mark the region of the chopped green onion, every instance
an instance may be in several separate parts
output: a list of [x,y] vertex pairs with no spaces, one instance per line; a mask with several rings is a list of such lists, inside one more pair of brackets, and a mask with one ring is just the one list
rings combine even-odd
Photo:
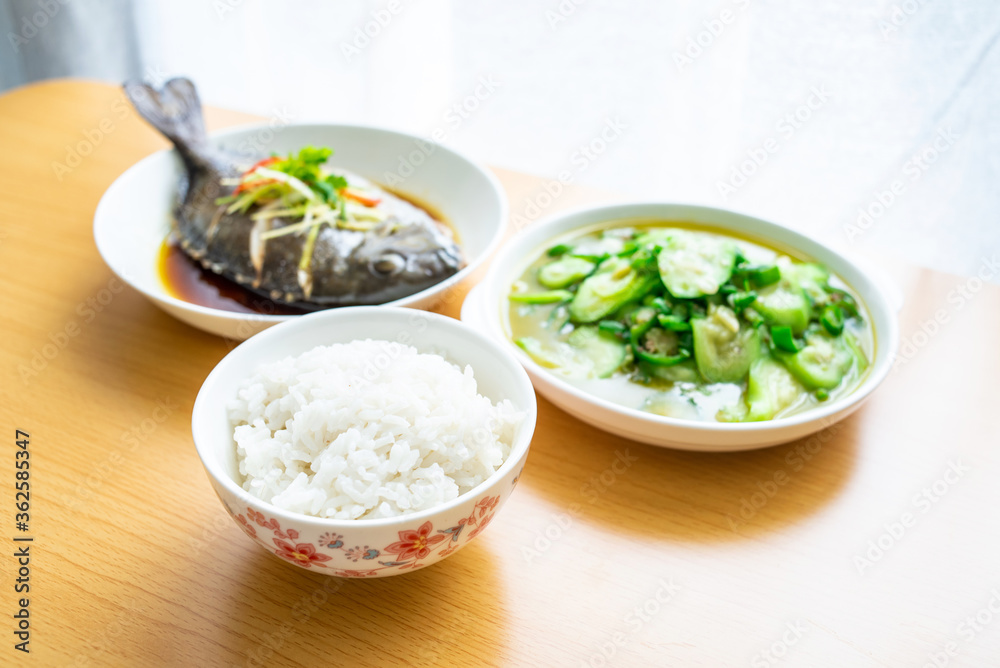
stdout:
[[623,245],[623,250],[616,254],[620,257],[624,257],[631,256],[639,250],[639,245],[634,241],[628,240]]
[[661,327],[668,330],[678,332],[691,331],[691,327],[690,323],[674,315],[669,315],[661,314],[657,316],[657,320]]
[[636,269],[641,269],[649,267],[655,267],[657,262],[657,258],[654,254],[642,252],[643,253],[636,253],[631,256],[631,266]]
[[513,294],[509,296],[510,301],[529,304],[547,304],[558,303],[568,301],[573,298],[573,293],[566,290],[553,290],[549,291],[535,293]]
[[603,320],[598,323],[598,330],[621,336],[626,334],[628,332],[628,328],[623,323],[613,320]]
[[642,341],[645,336],[657,323],[657,319],[651,319],[643,324],[632,327],[629,336],[631,347],[636,358],[655,366],[672,366],[680,363],[690,358],[691,354],[690,350],[679,348],[677,354],[673,355],[660,354],[647,352],[642,346]]
[[814,395],[818,401],[824,401],[829,398],[829,394],[827,390],[820,388],[814,392]]
[[763,287],[770,285],[779,281],[781,277],[780,269],[775,265],[759,267],[752,268],[748,273],[750,280],[759,287]]
[[740,312],[747,308],[755,301],[757,296],[756,292],[751,291],[745,292],[735,292],[730,299],[730,303],[735,311]]
[[740,313],[752,327],[757,327],[763,324],[764,322],[763,318],[752,308],[749,307]]
[[674,355],[659,355],[647,353],[635,345],[633,348],[634,353],[637,358],[654,366],[672,366],[682,363],[691,357],[690,351],[685,349],[680,349],[678,354]]
[[842,310],[847,317],[860,317],[860,313],[857,304],[853,296],[845,291],[835,288],[825,288],[830,295],[830,300]]
[[572,257],[588,260],[598,264],[602,262],[610,256],[607,253],[599,255],[591,254],[573,254]]
[[823,309],[820,319],[821,324],[831,335],[838,336],[843,332],[844,326],[844,320],[843,313],[840,307],[835,305],[829,305]]
[[771,326],[770,331],[772,340],[777,348],[788,352],[795,353],[799,351],[802,347],[795,341],[791,327],[786,326]]
[[655,296],[649,304],[664,314],[672,314],[672,308],[670,304],[661,296]]
[[571,251],[573,247],[567,244],[558,244],[548,249],[547,255],[551,257],[557,257],[565,254]]

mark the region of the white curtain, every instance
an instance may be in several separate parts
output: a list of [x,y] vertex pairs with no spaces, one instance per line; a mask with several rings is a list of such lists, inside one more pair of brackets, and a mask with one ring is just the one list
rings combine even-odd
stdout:
[[45,78],[69,76],[119,80],[140,75],[142,70],[135,20],[135,4],[130,0],[0,0],[0,32],[3,36],[4,45],[0,48],[0,90]]

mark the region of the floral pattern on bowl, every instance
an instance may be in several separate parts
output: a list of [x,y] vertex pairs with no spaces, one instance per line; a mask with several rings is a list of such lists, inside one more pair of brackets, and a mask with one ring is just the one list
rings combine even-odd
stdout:
[[[391,574],[385,571],[398,571],[421,568],[429,557],[436,561],[454,552],[480,534],[492,520],[500,503],[500,495],[484,496],[477,501],[470,514],[453,525],[443,529],[435,529],[433,522],[428,519],[417,527],[398,531],[398,540],[382,547],[353,544],[346,539],[344,534],[326,531],[311,541],[304,541],[299,530],[281,527],[279,521],[249,507],[242,514],[226,508],[247,535],[284,560],[303,568],[320,568],[337,577],[365,577]],[[359,568],[341,568],[337,563],[359,564]]]

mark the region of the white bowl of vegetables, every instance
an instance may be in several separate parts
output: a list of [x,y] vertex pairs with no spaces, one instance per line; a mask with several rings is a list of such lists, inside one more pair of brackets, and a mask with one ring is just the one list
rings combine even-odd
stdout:
[[620,436],[655,445],[701,451],[730,451],[760,448],[801,438],[835,423],[854,412],[888,374],[899,338],[896,307],[884,282],[839,253],[799,233],[767,221],[716,208],[655,202],[589,207],[559,214],[535,225],[506,244],[487,276],[466,298],[461,319],[509,345],[528,372],[537,390],[559,407],[587,423]]

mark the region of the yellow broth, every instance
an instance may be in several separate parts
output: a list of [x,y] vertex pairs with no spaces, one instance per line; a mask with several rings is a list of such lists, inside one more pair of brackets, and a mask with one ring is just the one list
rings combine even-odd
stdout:
[[[644,377],[628,369],[627,364],[606,378],[586,377],[577,370],[558,367],[545,369],[580,389],[612,403],[669,417],[701,421],[717,421],[720,410],[743,402],[747,386],[746,379],[738,383],[709,383],[695,372],[678,370],[678,376],[689,376],[675,381]],[[511,293],[533,293],[548,290],[537,281],[538,270],[555,259],[547,255],[547,250],[559,244],[572,244],[574,253],[599,255],[603,252],[614,252],[614,244],[607,241],[609,235],[624,235],[636,230],[644,231],[655,228],[672,229],[681,228],[734,241],[745,258],[753,264],[773,264],[783,255],[796,262],[809,262],[809,259],[725,232],[711,230],[703,225],[674,221],[628,221],[610,222],[556,238],[540,249],[512,287]],[[868,362],[864,371],[855,363],[837,387],[830,390],[826,399],[820,400],[814,393],[804,389],[792,404],[775,414],[772,420],[794,415],[850,394],[858,387],[873,359],[874,341],[868,313],[859,297],[842,279],[831,273],[828,285],[848,292],[856,299],[863,323],[854,318],[847,320],[844,331],[853,334]],[[507,330],[512,341],[532,336],[548,348],[566,347],[568,338],[576,328],[566,315],[561,316],[553,311],[560,307],[555,304],[525,304],[508,301],[505,310]]]

